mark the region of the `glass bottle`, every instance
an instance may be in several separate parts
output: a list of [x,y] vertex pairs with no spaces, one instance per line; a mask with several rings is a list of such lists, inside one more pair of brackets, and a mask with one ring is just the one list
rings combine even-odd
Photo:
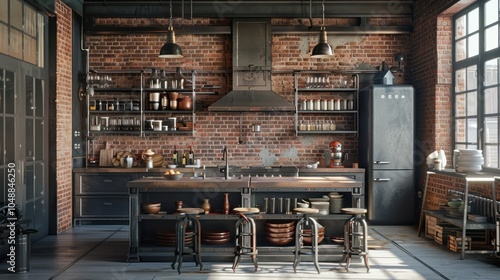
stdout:
[[192,144],[190,147],[188,158],[188,164],[190,165],[194,165],[194,153],[192,149]]
[[173,157],[173,163],[174,165],[178,165],[178,152],[176,148],[176,145],[174,145]]
[[182,162],[181,166],[184,167],[186,166],[187,159],[185,153],[185,151],[183,151],[182,154]]

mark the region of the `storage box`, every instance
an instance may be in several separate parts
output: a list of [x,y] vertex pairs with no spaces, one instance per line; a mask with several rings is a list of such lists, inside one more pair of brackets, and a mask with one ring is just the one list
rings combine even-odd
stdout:
[[434,239],[435,237],[435,227],[437,223],[437,218],[429,215],[426,215],[425,218],[426,218],[425,231],[426,237],[429,238]]
[[[462,241],[463,243],[462,233],[460,232],[454,231],[456,232],[451,232],[448,236],[448,247],[451,251],[456,252],[460,252],[462,248]],[[471,237],[466,237],[465,240],[465,250],[471,250],[472,246],[472,241]]]
[[443,245],[447,245],[448,237],[449,233],[458,230],[459,228],[450,224],[444,223],[437,223],[435,227],[435,236],[434,240],[438,243]]

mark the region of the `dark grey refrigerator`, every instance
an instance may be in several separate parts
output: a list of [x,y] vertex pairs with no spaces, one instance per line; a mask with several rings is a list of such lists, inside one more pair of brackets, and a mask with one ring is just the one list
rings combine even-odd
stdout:
[[359,162],[360,166],[366,169],[367,216],[370,224],[390,225],[413,224],[415,220],[416,191],[415,184],[414,159],[414,90],[412,86],[406,85],[373,85],[362,90],[359,95],[360,115],[360,126],[359,139],[360,147]]

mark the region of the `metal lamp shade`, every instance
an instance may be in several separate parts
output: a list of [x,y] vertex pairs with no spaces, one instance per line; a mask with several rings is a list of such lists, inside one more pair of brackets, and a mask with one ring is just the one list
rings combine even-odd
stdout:
[[175,33],[173,29],[173,25],[168,27],[167,38],[166,42],[163,46],[160,51],[159,57],[166,58],[182,58],[183,56],[180,46],[175,43]]
[[324,27],[325,26],[321,27],[321,30],[319,38],[319,42],[314,48],[311,56],[317,58],[327,58],[333,55],[333,51],[331,46],[327,43],[327,33]]

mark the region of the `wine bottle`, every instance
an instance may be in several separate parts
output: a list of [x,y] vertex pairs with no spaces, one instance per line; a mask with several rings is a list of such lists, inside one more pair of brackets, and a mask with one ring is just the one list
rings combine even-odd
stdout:
[[192,145],[191,144],[188,157],[188,161],[189,165],[194,165],[194,153],[192,149]]
[[185,167],[186,165],[186,160],[187,162],[186,156],[184,150],[182,153],[182,167]]
[[176,145],[174,145],[173,157],[172,161],[173,159],[173,164],[176,165],[180,164],[179,163],[178,158],[178,152],[176,148]]

